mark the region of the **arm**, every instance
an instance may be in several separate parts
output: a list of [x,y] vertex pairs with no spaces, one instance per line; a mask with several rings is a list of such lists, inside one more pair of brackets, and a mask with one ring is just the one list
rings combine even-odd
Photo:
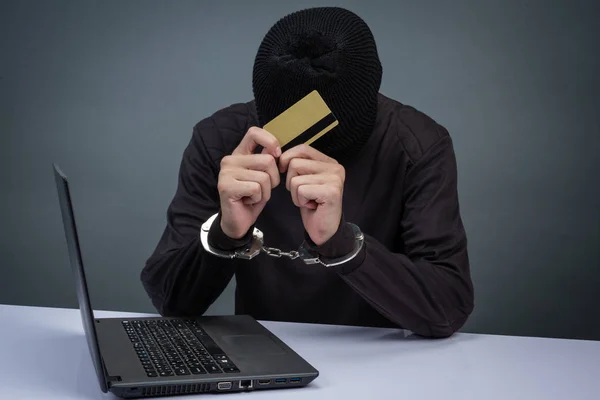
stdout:
[[[473,288],[471,280],[466,237],[459,211],[456,162],[450,137],[443,138],[426,152],[407,173],[404,200],[404,213],[401,224],[402,232],[399,239],[403,245],[403,253],[392,252],[372,237],[365,235],[365,244],[360,255],[345,264],[335,267],[342,278],[379,312],[395,324],[421,335],[431,337],[448,337],[462,327],[473,309]],[[328,253],[331,257],[346,253],[352,248],[344,238],[353,238],[344,223],[329,242],[322,245],[321,253]]]
[[202,315],[224,290],[234,274],[234,261],[215,257],[203,251],[199,236],[201,224],[219,210],[219,195],[217,190],[218,172],[203,142],[201,134],[202,124],[195,128],[193,138],[184,153],[180,168],[177,191],[167,211],[167,225],[154,252],[148,260],[141,274],[142,283],[157,310],[164,316],[187,316]]

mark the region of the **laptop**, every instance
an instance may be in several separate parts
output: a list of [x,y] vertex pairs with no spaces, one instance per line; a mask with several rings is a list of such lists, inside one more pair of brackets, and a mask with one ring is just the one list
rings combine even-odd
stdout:
[[70,191],[67,178],[54,163],[54,172],[70,261],[75,279],[75,285],[85,334],[101,390],[112,393],[121,398],[138,398],[186,394],[240,392],[247,391],[304,387],[318,377],[319,372],[275,335],[248,315],[206,316],[195,318],[155,317],[151,318],[95,318],[90,302]]

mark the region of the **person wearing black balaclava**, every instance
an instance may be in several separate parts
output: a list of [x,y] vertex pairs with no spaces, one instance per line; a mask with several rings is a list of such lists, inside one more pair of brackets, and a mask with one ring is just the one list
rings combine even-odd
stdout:
[[[448,131],[425,114],[379,93],[383,72],[373,35],[365,22],[356,13],[335,6],[304,9],[283,17],[269,30],[258,48],[253,70],[254,100],[229,106],[198,122],[182,159],[177,190],[167,212],[167,225],[155,250],[142,271],[141,280],[155,307],[164,316],[201,316],[236,276],[236,314],[249,314],[258,319],[366,326],[400,327],[428,337],[447,337],[462,327],[475,307],[465,232],[459,211],[456,163],[452,142]],[[283,151],[276,138],[261,127],[312,91],[317,90],[339,121],[339,126],[309,146],[301,145]],[[305,257],[271,257],[263,253],[249,259],[226,255],[241,254],[256,243],[255,228],[263,232],[264,245],[287,251],[301,249],[300,253],[319,258],[323,263],[307,263]],[[206,240],[202,241],[201,226],[209,224]]]

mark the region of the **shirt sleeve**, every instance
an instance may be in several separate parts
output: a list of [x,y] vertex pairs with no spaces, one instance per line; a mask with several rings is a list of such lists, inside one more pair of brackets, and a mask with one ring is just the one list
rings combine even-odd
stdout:
[[457,187],[457,171],[454,151],[450,137],[446,136],[433,145],[408,171],[405,180],[404,211],[401,224],[402,253],[394,253],[371,236],[365,234],[365,243],[359,256],[335,268],[342,278],[360,295],[385,317],[400,327],[426,337],[448,337],[462,327],[473,309],[474,297],[467,247],[467,240],[460,214]]
[[215,129],[209,119],[196,126],[192,139],[184,152],[180,167],[176,192],[168,208],[166,226],[156,248],[141,272],[141,280],[145,289],[157,310],[164,316],[201,316],[223,291],[234,275],[236,261],[214,256],[204,250],[200,241],[200,226],[211,216],[219,211],[219,199],[217,187],[218,171],[203,142],[202,135],[203,130],[211,131]]

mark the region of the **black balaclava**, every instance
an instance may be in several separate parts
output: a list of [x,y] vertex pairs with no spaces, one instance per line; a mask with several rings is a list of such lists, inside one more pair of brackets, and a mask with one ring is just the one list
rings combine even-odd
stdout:
[[373,129],[377,114],[378,93],[382,77],[382,69],[373,35],[366,23],[354,13],[338,7],[320,7],[297,11],[282,18],[269,30],[259,47],[253,68],[253,89],[259,122],[263,126],[313,90],[318,91],[339,121],[339,125],[312,145],[316,148],[339,161],[356,153],[367,141]]

